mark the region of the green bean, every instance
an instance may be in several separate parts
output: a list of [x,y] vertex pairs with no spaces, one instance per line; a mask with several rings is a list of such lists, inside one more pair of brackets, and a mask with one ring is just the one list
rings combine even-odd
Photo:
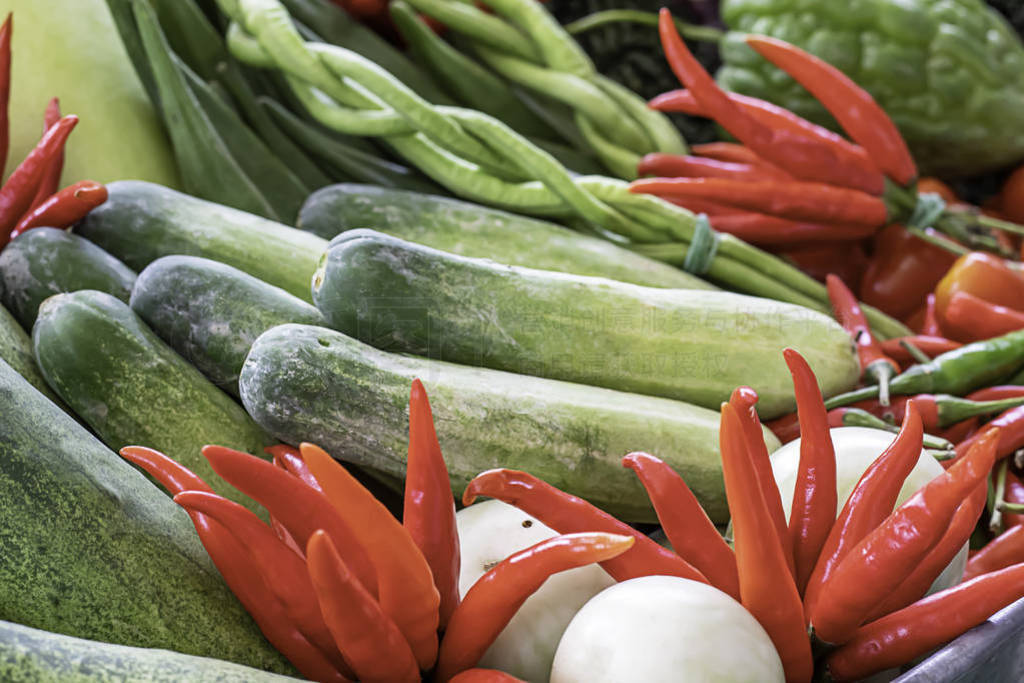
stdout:
[[390,109],[355,109],[340,104],[306,82],[289,75],[285,77],[292,91],[303,107],[316,119],[333,129],[348,135],[359,136],[374,136],[407,135],[416,131],[408,120]]
[[489,0],[487,4],[494,11],[510,20],[532,39],[546,64],[552,69],[585,78],[592,76],[596,73],[596,69],[588,55],[541,4],[535,0]]
[[571,174],[579,175],[586,174],[599,174],[605,172],[602,164],[591,154],[581,152],[573,147],[541,138],[529,137],[528,140],[533,144],[549,153],[567,168]]
[[661,113],[648,107],[647,102],[624,86],[598,73],[592,81],[633,117],[647,134],[652,144],[652,149],[669,154],[687,154],[688,150],[686,143],[675,126],[668,118]]
[[625,147],[646,152],[653,150],[647,137],[637,123],[616,108],[610,107],[608,97],[588,80],[569,73],[554,71],[502,53],[484,46],[477,46],[477,53],[493,69],[508,79],[566,103],[589,118],[611,140]]
[[637,170],[641,157],[632,151],[606,140],[585,115],[577,113],[576,118],[577,126],[590,147],[609,171],[616,177],[631,180],[637,178]]
[[540,56],[530,36],[511,26],[499,18],[484,12],[471,5],[449,2],[445,0],[407,0],[415,9],[445,24],[449,29],[472,36],[476,40],[501,51],[531,62],[540,63]]
[[556,135],[555,131],[521,102],[503,80],[475,61],[465,56],[430,29],[404,0],[394,0],[388,5],[393,22],[407,44],[412,54],[432,72],[462,103],[501,119],[518,131],[526,135],[547,138]]

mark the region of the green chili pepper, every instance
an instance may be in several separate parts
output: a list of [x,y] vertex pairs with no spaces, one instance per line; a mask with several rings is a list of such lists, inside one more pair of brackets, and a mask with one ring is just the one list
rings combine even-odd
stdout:
[[[890,381],[890,392],[894,395],[903,395],[923,393],[943,393],[961,395],[1001,379],[1021,367],[1024,362],[1024,329],[985,341],[972,343],[940,355],[928,363],[913,366]],[[857,401],[877,397],[879,389],[877,384],[833,397],[825,402],[828,408],[844,406]]]

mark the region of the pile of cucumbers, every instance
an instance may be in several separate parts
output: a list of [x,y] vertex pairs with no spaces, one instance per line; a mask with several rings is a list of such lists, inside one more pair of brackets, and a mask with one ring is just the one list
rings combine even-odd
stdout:
[[664,459],[682,474],[715,522],[728,521],[717,443],[718,406],[738,384],[757,389],[763,419],[790,412],[795,404],[781,350],[793,346],[809,359],[827,396],[851,389],[857,381],[858,363],[846,333],[828,317],[798,306],[723,292],[706,282],[598,239],[555,225],[441,197],[358,185],[332,185],[313,194],[302,208],[297,229],[144,182],[122,181],[109,185],[110,199],[69,232],[43,228],[26,231],[0,254],[0,398],[7,409],[0,423],[0,537],[8,536],[0,562],[0,619],[70,636],[220,658],[278,673],[293,671],[268,645],[216,575],[180,508],[114,451],[131,444],[157,448],[197,472],[222,494],[265,514],[213,474],[199,447],[214,443],[258,454],[274,443],[316,442],[378,486],[399,489],[404,475],[410,384],[418,376],[430,393],[437,429],[456,495],[475,474],[494,467],[522,468],[629,521],[656,520],[641,486],[619,462],[626,453],[642,449]]

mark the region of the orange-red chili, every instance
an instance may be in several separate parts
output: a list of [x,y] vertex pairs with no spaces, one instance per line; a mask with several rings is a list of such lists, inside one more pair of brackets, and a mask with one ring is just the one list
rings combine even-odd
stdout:
[[[64,164],[64,151],[62,150],[49,162],[45,173],[30,207],[30,211],[33,210],[49,197],[58,191]],[[50,101],[44,113],[44,133],[56,124],[60,120],[61,116],[58,98],[54,97]],[[63,226],[51,226],[55,227],[65,227]]]
[[10,234],[11,240],[26,230],[37,227],[67,228],[84,218],[91,210],[104,203],[108,197],[108,191],[105,186],[94,181],[84,180],[67,187],[54,194],[50,195],[22,217]]
[[[718,231],[728,233],[753,244],[774,246],[789,245],[827,244],[857,241],[869,236],[875,232],[875,226],[829,223],[794,220],[758,212],[738,210],[733,207],[733,211],[721,212],[717,215],[708,213],[711,226]],[[690,197],[685,198],[674,198],[673,202],[696,213],[700,213]]]
[[637,172],[639,176],[649,175],[665,177],[710,177],[729,178],[739,180],[791,179],[788,174],[775,172],[763,166],[738,162],[722,161],[696,156],[659,153],[651,153],[644,156],[638,164]]
[[830,274],[826,279],[827,291],[835,317],[851,337],[857,349],[863,379],[868,383],[877,383],[880,388],[879,397],[880,403],[884,406],[889,403],[888,385],[890,380],[901,371],[897,363],[885,355],[870,329],[867,319],[854,295],[838,277]]
[[13,26],[13,13],[9,11],[0,29],[0,179],[4,176],[9,148],[9,105],[11,74],[11,42]]
[[901,343],[905,341],[932,358],[947,352],[961,347],[963,343],[940,337],[921,335],[914,335],[890,339],[880,342],[882,352],[887,356],[899,362],[910,362],[915,360],[911,354]]
[[957,258],[955,254],[927,242],[912,234],[899,224],[891,224],[879,231],[873,241],[873,255],[861,282],[859,293],[861,301],[878,308],[891,315],[901,319],[912,313],[943,277]]
[[968,581],[979,576],[1017,564],[1024,563],[1024,526],[1017,525],[1009,528],[988,543],[976,553],[969,558],[964,575],[963,581]]
[[966,341],[979,341],[1003,335],[1024,328],[1024,312],[990,302],[966,291],[956,291],[949,299],[944,312],[945,327],[955,339]]
[[443,639],[436,668],[436,680],[444,683],[460,672],[473,667],[523,604],[553,574],[597,562],[604,562],[621,555],[633,546],[636,539],[632,536],[593,532],[562,535],[544,540],[526,549],[513,554],[491,569],[473,584],[453,613]]

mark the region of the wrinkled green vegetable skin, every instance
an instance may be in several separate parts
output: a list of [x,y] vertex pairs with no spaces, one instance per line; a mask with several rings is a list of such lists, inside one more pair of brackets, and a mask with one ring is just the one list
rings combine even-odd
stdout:
[[[438,436],[457,497],[479,472],[496,467],[523,469],[628,521],[655,521],[654,511],[636,477],[621,465],[621,457],[634,450],[646,451],[669,462],[685,479],[713,520],[723,523],[728,517],[718,453],[719,413],[682,402],[378,351],[339,332],[319,327],[289,324],[273,328],[256,339],[241,372],[240,391],[243,403],[260,425],[285,442],[311,441],[322,446],[336,458],[364,466],[386,477],[403,478],[408,444],[408,399],[412,379],[420,377],[429,393]],[[765,429],[770,449],[779,442]]]
[[[195,655],[225,659],[267,670],[290,673],[292,667],[268,644],[221,579],[198,540],[188,516],[169,497],[0,361],[0,556],[0,619],[83,638],[142,647],[162,648]],[[64,677],[8,677],[9,640],[5,632],[0,637],[0,680],[70,680]]]
[[721,6],[723,19],[732,30],[721,45],[724,64],[717,76],[721,84],[732,90],[770,100],[819,123],[835,125],[821,106],[800,86],[744,45],[741,32],[765,34],[791,42],[834,64],[870,92],[892,117],[907,141],[923,174],[965,176],[1001,167],[1024,159],[1024,126],[1020,125],[1024,102],[1024,45],[1003,17],[979,0],[875,0],[852,3],[811,0],[725,0]]

